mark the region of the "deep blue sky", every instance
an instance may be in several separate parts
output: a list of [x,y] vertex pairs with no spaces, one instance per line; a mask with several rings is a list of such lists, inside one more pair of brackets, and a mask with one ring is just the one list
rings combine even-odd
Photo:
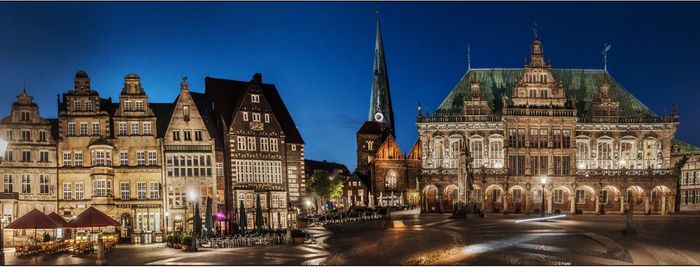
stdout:
[[[177,96],[180,76],[188,76],[191,90],[203,92],[204,76],[249,80],[255,72],[263,72],[263,80],[278,87],[306,142],[306,158],[337,161],[355,167],[355,133],[367,116],[372,68],[376,3],[0,3],[0,108],[0,115],[8,115],[12,101],[25,84],[29,93],[35,96],[43,117],[56,117],[56,95],[72,88],[72,76],[81,68],[90,74],[93,87],[104,97],[118,98],[126,73],[138,73],[152,102],[170,102]],[[537,23],[546,56],[556,68],[602,68],[602,43],[612,43],[608,66],[611,74],[638,98],[658,114],[668,111],[674,102],[679,105],[681,124],[677,137],[700,145],[699,117],[700,85],[700,34],[697,16],[700,12],[699,3],[380,3],[382,25],[397,127],[397,139],[405,153],[416,140],[415,116],[417,101],[432,112],[466,71],[466,46],[471,43],[473,67],[521,67],[532,37],[532,22]]]

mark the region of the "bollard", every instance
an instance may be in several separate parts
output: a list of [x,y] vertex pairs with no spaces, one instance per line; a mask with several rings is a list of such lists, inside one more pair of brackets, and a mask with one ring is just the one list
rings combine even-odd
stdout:
[[104,256],[105,250],[104,243],[103,239],[99,238],[98,241],[97,261],[97,265],[102,265],[104,262]]

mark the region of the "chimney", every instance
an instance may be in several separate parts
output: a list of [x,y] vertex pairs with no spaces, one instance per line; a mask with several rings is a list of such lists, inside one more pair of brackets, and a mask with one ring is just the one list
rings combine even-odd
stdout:
[[260,84],[262,84],[262,74],[260,73],[255,73],[253,77],[253,79],[257,81]]

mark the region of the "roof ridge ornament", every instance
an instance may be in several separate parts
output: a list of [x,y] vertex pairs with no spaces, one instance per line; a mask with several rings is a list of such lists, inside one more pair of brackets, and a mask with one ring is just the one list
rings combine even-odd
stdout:
[[604,57],[604,70],[607,74],[607,54],[610,49],[611,49],[611,45],[606,43],[604,43],[604,49],[602,53]]
[[471,70],[471,53],[470,44],[468,44],[467,63],[468,61],[468,70]]
[[533,23],[533,27],[532,31],[533,29],[534,39],[537,40],[538,40],[538,34],[537,27],[537,23]]

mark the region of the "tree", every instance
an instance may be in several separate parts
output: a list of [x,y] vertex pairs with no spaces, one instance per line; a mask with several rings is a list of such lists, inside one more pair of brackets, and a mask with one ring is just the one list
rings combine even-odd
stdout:
[[207,237],[211,237],[213,232],[213,228],[214,222],[213,224],[212,207],[212,201],[211,197],[207,197],[206,202],[205,220],[206,234]]
[[240,227],[240,231],[244,233],[244,234],[247,233],[247,218],[244,206],[244,203],[241,199],[240,203],[239,218],[240,219],[239,223]]
[[255,216],[256,214],[255,222],[255,226],[257,231],[261,231],[263,228],[264,221],[263,220],[263,216],[260,198],[260,195],[257,195],[256,205],[256,209]]
[[309,190],[312,195],[317,198],[324,200],[329,200],[338,198],[342,196],[343,188],[342,181],[338,180],[336,177],[324,172],[320,172],[316,171],[313,175],[310,181]]
[[195,205],[195,206],[193,218],[193,223],[194,233],[193,235],[197,237],[201,235],[202,223],[198,204]]

